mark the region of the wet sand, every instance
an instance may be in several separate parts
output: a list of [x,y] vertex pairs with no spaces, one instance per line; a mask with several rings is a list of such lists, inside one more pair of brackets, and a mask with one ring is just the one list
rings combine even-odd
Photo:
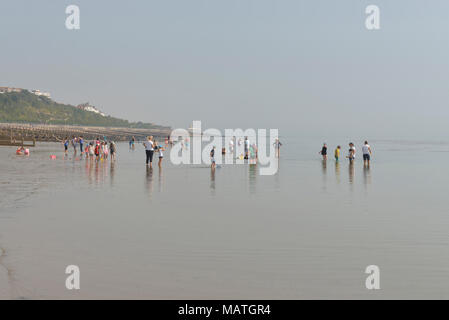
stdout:
[[[109,162],[96,163],[72,157],[61,158],[60,145],[44,144],[35,149],[30,157],[17,159],[8,149],[0,149],[0,157],[5,170],[0,173],[2,194],[0,220],[0,245],[7,254],[0,259],[0,297],[16,299],[78,298],[197,299],[271,299],[338,298],[346,299],[413,298],[449,298],[449,251],[446,182],[449,177],[441,154],[449,149],[447,145],[426,143],[371,142],[374,152],[371,169],[363,168],[360,156],[352,166],[343,160],[337,165],[330,159],[324,165],[314,149],[321,144],[285,139],[279,171],[275,176],[259,176],[255,165],[224,166],[213,173],[205,166],[191,167],[170,165],[167,153],[162,169],[148,170],[144,164],[144,151],[138,145],[135,152],[129,152],[127,144],[119,144],[118,161],[113,165]],[[368,291],[365,287],[365,267],[373,263],[381,268],[381,291]],[[81,272],[81,291],[65,289],[65,267],[71,264],[79,265]],[[49,153],[57,153],[57,161],[48,160]],[[8,267],[10,277],[5,276],[2,266]]]

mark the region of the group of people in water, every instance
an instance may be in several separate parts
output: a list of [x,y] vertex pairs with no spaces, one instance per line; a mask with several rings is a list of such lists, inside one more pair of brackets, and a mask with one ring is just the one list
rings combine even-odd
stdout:
[[[362,150],[364,165],[369,167],[371,158],[372,152],[371,148],[367,141],[365,141],[363,147],[362,145]],[[351,164],[355,160],[356,150],[354,143],[350,142],[349,145],[348,155],[345,157],[350,160],[349,161]],[[323,161],[327,161],[327,150],[328,148],[326,143],[324,143],[322,148],[319,152],[319,154],[321,154]],[[334,153],[334,157],[336,162],[339,162],[341,154],[341,147],[342,146],[338,145],[335,150]]]
[[[251,143],[247,136],[244,137],[244,139],[240,138],[238,140],[235,136],[230,139],[229,144],[229,149],[228,149],[231,154],[234,154],[236,144],[239,148],[243,143],[243,153],[236,157],[241,160],[249,160],[251,164],[257,162],[258,156],[258,148],[256,143]],[[277,137],[273,144],[275,151],[275,155],[278,159],[280,155],[280,148],[282,144]],[[214,146],[210,152],[211,163],[211,167],[213,170],[216,166],[215,155],[215,151],[216,147]],[[222,147],[222,156],[226,155],[226,147]]]
[[108,142],[105,137],[102,141],[99,136],[93,141],[87,143],[82,136],[77,137],[74,136],[70,139],[67,137],[62,141],[64,146],[64,153],[68,154],[69,145],[73,148],[75,156],[77,152],[79,148],[81,156],[85,156],[87,158],[94,159],[97,161],[106,160],[110,155],[111,161],[115,161],[116,157],[117,148],[115,142],[113,141]]

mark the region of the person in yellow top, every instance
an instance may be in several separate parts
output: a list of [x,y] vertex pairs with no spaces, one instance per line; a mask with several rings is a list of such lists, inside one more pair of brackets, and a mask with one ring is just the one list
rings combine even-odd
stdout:
[[336,162],[338,162],[340,157],[340,151],[341,147],[340,146],[336,146],[338,147],[336,148],[334,154]]

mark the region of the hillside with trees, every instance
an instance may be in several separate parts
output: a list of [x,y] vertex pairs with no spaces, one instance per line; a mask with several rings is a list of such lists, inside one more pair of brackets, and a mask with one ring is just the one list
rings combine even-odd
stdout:
[[134,122],[109,116],[104,116],[94,112],[83,110],[71,105],[60,104],[44,96],[38,96],[24,89],[22,92],[0,93],[0,122],[9,123],[55,124],[60,125],[100,126],[103,127],[119,127],[134,128],[149,129],[168,128],[150,123]]

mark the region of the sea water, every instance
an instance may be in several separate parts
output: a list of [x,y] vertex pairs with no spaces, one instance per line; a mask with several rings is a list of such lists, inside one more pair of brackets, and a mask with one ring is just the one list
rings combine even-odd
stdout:
[[[444,141],[371,140],[373,155],[370,168],[364,168],[360,153],[363,140],[356,140],[356,162],[351,166],[345,158],[349,141],[340,141],[343,156],[338,164],[332,158],[337,141],[328,141],[328,162],[321,161],[319,152],[323,141],[283,136],[279,171],[273,176],[260,176],[257,165],[223,165],[214,172],[206,165],[192,166],[171,164],[167,149],[161,170],[155,162],[152,171],[146,167],[144,148],[138,144],[133,152],[126,143],[118,143],[117,161],[96,162],[73,155],[73,150],[64,158],[61,144],[39,143],[29,157],[16,156],[14,148],[0,147],[0,298],[13,299],[67,298],[208,299],[271,299],[335,298],[347,299],[430,298],[449,298],[449,230],[448,189],[449,173],[447,162],[449,143]],[[367,290],[365,267],[377,265],[380,271],[380,290]],[[68,290],[65,285],[69,264],[80,268],[80,290]]]

